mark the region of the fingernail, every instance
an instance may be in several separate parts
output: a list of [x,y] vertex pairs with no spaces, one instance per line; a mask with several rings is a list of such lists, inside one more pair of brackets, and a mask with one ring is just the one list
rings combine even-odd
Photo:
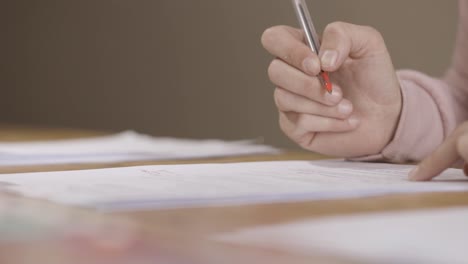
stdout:
[[345,100],[338,105],[338,110],[341,114],[346,115],[350,114],[352,111],[353,107],[351,103],[349,101]]
[[321,61],[322,67],[329,68],[330,68],[334,67],[337,61],[338,57],[338,52],[335,50],[328,50],[324,51],[321,57]]
[[340,102],[342,98],[342,94],[336,89],[334,89],[330,95],[330,93],[326,93],[325,96],[327,101],[332,104],[336,104]]
[[320,70],[320,65],[317,59],[312,58],[308,57],[303,62],[303,67],[306,73],[310,75],[314,76],[318,74]]
[[418,177],[419,167],[416,167],[410,171],[409,176],[409,180],[414,181],[419,181]]
[[356,128],[360,123],[360,119],[359,119],[356,117],[350,117],[352,118],[348,119],[349,124],[353,127]]

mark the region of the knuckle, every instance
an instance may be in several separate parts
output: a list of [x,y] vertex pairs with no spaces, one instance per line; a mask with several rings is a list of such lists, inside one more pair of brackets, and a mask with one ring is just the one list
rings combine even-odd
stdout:
[[383,36],[380,31],[379,32],[376,28],[369,26],[361,26],[362,30],[369,36],[369,41],[370,41],[377,45],[384,43],[384,39]]
[[284,100],[285,94],[282,90],[277,88],[274,92],[274,97],[275,103],[279,110],[285,109],[285,104]]
[[287,123],[287,121],[284,113],[280,112],[278,123],[279,123],[280,128],[283,133],[289,137],[290,133],[290,127]]
[[274,26],[269,28],[264,31],[261,37],[261,42],[265,48],[269,46],[273,43],[275,43],[279,35],[286,30],[284,25],[277,25],[279,26]]
[[283,124],[280,125],[281,130],[283,133],[285,135],[290,139],[294,141],[291,131]]
[[281,130],[285,135],[289,136],[289,130],[288,130],[283,118],[280,117],[278,122]]
[[308,133],[305,134],[297,138],[295,141],[300,147],[306,150],[310,150],[310,147],[313,136],[312,136]]
[[315,132],[310,129],[311,123],[310,125],[310,120],[305,115],[301,115],[297,117],[297,120],[293,129],[287,133],[288,137],[294,142],[304,149],[311,150],[311,145],[315,136]]
[[281,129],[284,134],[291,140],[296,143],[297,143],[297,141],[296,132],[297,128],[291,128],[284,124],[282,126],[281,124]]
[[274,82],[276,81],[274,80],[278,80],[280,73],[279,68],[280,64],[279,60],[275,59],[270,64],[268,68],[268,75],[271,81]]
[[277,29],[276,27],[272,27],[267,29],[263,32],[263,33],[261,37],[261,42],[264,47],[266,47],[270,45],[273,41],[273,37],[276,33]]
[[290,120],[295,118],[294,115],[295,114],[284,112],[286,111],[280,111],[279,114],[279,120],[280,126],[283,131],[286,134],[290,134],[292,129],[296,127],[297,125],[294,121],[296,120]]
[[371,26],[367,26],[367,25],[365,26],[361,26],[362,29],[370,35],[371,35],[377,38],[382,38],[382,34],[375,28]]
[[338,21],[334,22],[333,22],[327,25],[324,30],[324,34],[335,34],[340,35],[344,34],[344,33],[349,26],[349,24],[344,22]]

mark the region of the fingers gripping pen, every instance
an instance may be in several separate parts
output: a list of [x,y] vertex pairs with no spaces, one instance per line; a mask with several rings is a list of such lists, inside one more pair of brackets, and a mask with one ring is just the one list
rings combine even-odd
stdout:
[[[305,37],[308,45],[315,54],[318,54],[320,50],[320,42],[316,31],[314,26],[308,9],[306,4],[304,0],[292,0],[293,5],[300,24],[302,28],[305,33]],[[318,77],[323,87],[330,93],[332,92],[332,84],[329,77],[328,73],[322,70]]]

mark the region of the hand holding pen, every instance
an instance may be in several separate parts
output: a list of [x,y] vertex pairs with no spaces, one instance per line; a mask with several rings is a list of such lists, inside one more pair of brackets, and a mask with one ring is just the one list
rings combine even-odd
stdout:
[[[361,26],[335,21],[327,26],[322,35],[322,42],[318,44],[318,36],[312,37],[310,41],[305,30],[286,26],[277,26],[267,29],[262,36],[262,43],[266,50],[276,57],[269,66],[268,72],[270,79],[275,85],[275,102],[280,114],[280,126],[284,133],[303,148],[323,154],[341,157],[358,157],[377,154],[392,140],[396,130],[402,106],[402,99],[398,80],[389,54],[381,34],[376,30],[367,26]],[[308,12],[303,1],[292,0],[297,10],[297,2],[302,4],[306,19]],[[327,80],[325,72],[329,72],[331,79]],[[331,89],[331,93],[326,90],[328,85]],[[309,30],[314,34],[313,25]],[[301,22],[303,28],[305,23]]]

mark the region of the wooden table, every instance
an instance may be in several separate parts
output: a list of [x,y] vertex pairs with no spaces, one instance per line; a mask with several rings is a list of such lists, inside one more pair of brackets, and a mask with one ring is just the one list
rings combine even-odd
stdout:
[[[468,205],[468,193],[427,193],[425,194],[409,194],[391,195],[369,198],[255,205],[163,210],[107,214],[85,209],[68,207],[27,198],[6,196],[18,203],[72,216],[78,215],[106,223],[121,221],[132,223],[130,230],[137,230],[139,245],[138,250],[117,247],[117,250],[105,250],[103,255],[101,248],[86,248],[87,263],[126,263],[130,257],[133,263],[156,263],[147,259],[136,261],[135,257],[156,252],[159,258],[157,263],[312,263],[363,263],[347,259],[343,259],[338,256],[322,256],[319,251],[307,256],[296,255],[289,253],[264,250],[258,248],[235,246],[216,243],[207,239],[209,235],[221,232],[231,231],[239,228],[280,223],[308,218],[317,218],[330,216],[370,212],[398,211]],[[14,141],[86,137],[107,134],[103,132],[9,126],[0,127],[0,141]],[[51,255],[57,256],[56,240],[48,243],[21,245],[21,253],[7,255],[18,263],[34,263],[38,259],[43,263],[62,263],[65,258],[69,264],[73,260],[83,264],[83,252],[65,249],[59,252],[63,254],[63,258],[50,258]],[[111,164],[33,167],[18,167],[0,168],[0,173],[80,169],[158,164],[173,164],[182,162],[138,162]],[[263,161],[270,160],[308,160],[325,158],[315,154],[300,152],[288,152],[275,156],[270,155],[250,157],[202,160],[193,160],[184,163]],[[6,263],[2,251],[15,252],[0,244],[0,263]]]

